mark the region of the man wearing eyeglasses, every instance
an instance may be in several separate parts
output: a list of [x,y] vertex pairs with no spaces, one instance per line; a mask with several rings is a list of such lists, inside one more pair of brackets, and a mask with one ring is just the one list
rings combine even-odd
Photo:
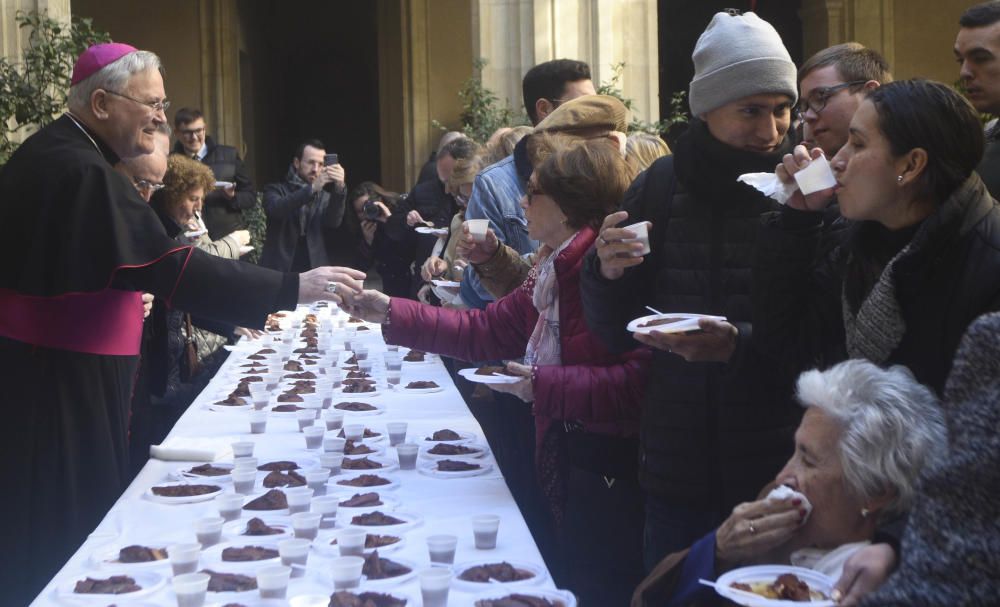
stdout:
[[202,217],[209,232],[210,239],[217,240],[237,230],[245,229],[241,211],[253,208],[256,203],[256,193],[251,180],[236,149],[230,146],[215,143],[207,134],[207,128],[203,113],[197,108],[181,108],[175,113],[174,124],[177,141],[172,152],[184,154],[209,166],[215,175],[218,186],[214,191],[206,193],[203,205]]
[[801,67],[798,74],[800,95],[797,111],[803,127],[803,143],[809,147],[820,147],[828,159],[832,158],[847,141],[850,121],[864,97],[865,92],[892,80],[888,64],[879,53],[856,42],[851,42],[827,48],[810,57]]

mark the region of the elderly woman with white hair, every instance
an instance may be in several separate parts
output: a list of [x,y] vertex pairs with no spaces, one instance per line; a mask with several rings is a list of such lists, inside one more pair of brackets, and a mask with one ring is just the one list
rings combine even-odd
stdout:
[[847,558],[870,543],[880,522],[899,516],[910,508],[920,470],[939,455],[945,444],[945,427],[941,408],[932,391],[918,383],[904,366],[883,369],[865,360],[849,360],[824,371],[807,371],[798,378],[797,397],[806,410],[795,436],[795,452],[774,481],[791,489],[784,498],[772,496],[736,506],[727,520],[689,549],[666,557],[634,592],[632,607],[649,606],[715,605],[721,598],[700,583],[699,579],[714,579],[725,571],[752,564],[788,564],[814,569],[837,580]]

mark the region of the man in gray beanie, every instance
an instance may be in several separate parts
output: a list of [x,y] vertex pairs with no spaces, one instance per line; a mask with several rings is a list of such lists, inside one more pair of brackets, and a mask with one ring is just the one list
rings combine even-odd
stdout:
[[[656,349],[643,404],[640,441],[640,477],[646,497],[645,558],[647,569],[668,553],[685,548],[717,526],[736,504],[754,499],[760,488],[772,480],[789,456],[800,412],[791,400],[792,377],[784,377],[754,347],[751,318],[751,272],[759,215],[776,208],[777,203],[735,180],[741,173],[771,171],[793,145],[787,136],[797,95],[796,68],[773,27],[752,13],[718,12],[698,41],[693,54],[696,73],[689,90],[693,121],[674,149],[674,156],[659,159],[631,185],[621,211],[606,218],[594,253],[587,258],[582,275],[583,298],[588,325],[616,352],[633,348],[636,339]],[[629,321],[646,314],[646,305],[664,311],[725,316],[726,321],[702,319],[696,333],[633,335],[624,330]],[[633,235],[618,226],[649,220],[651,252],[641,257],[641,244],[624,240]]]

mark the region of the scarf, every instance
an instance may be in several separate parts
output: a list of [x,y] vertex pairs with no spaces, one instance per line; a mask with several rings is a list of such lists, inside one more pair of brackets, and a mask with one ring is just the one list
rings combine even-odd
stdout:
[[[539,252],[539,261],[531,271],[535,273],[532,294],[532,302],[539,315],[536,324],[528,342],[524,359],[526,365],[561,365],[560,327],[557,274],[555,268],[555,261],[559,254],[572,242],[579,232],[576,232],[562,243],[557,249],[546,255],[543,247]],[[530,274],[527,280],[533,280]]]

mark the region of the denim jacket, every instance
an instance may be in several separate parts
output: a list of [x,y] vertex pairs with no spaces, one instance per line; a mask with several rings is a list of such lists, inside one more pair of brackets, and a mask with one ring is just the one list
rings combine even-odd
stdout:
[[[525,185],[517,175],[513,154],[481,171],[475,178],[473,189],[465,215],[467,219],[489,219],[490,225],[500,242],[509,245],[521,254],[531,253],[537,249],[538,243],[530,239],[520,201],[525,192]],[[494,299],[481,284],[478,276],[470,266],[466,271],[463,283],[467,282],[479,299],[489,302]],[[463,298],[469,307],[480,307],[477,302],[465,297],[466,288],[463,288]]]

